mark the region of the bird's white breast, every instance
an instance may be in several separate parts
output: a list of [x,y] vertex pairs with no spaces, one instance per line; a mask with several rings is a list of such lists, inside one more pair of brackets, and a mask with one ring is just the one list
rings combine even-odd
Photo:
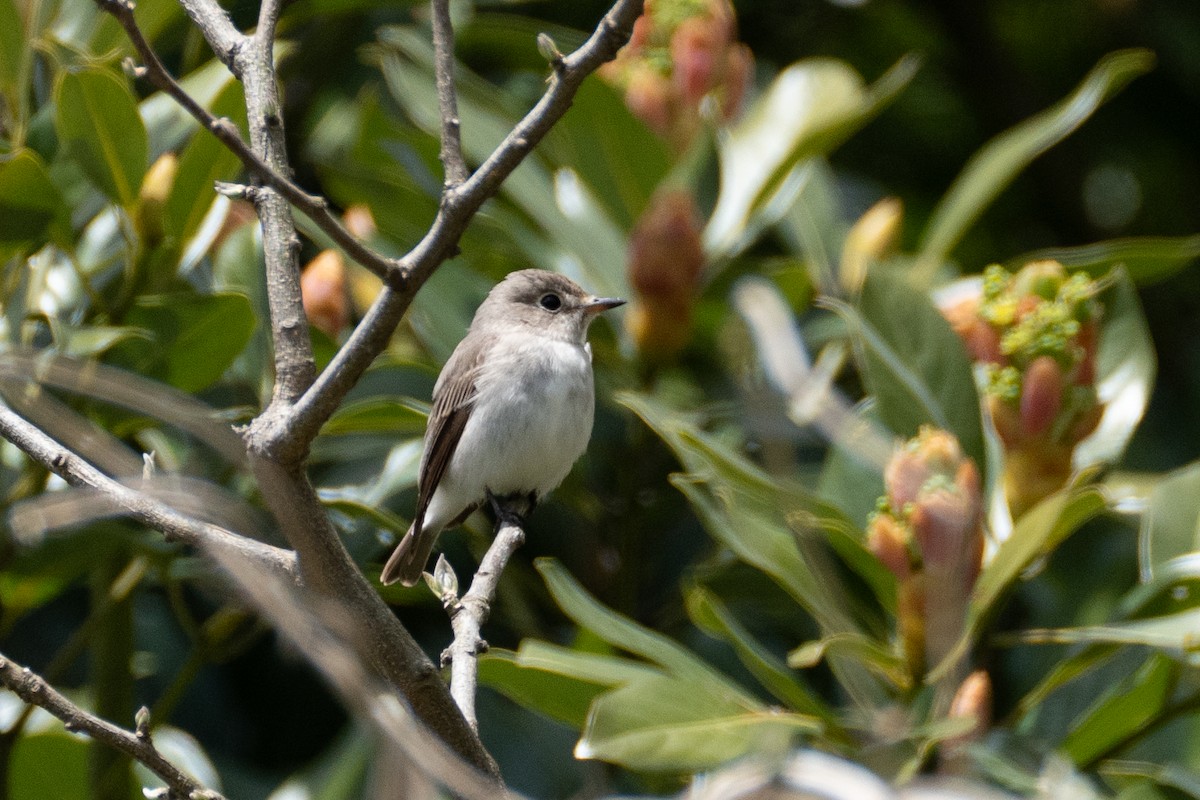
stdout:
[[430,516],[452,516],[468,505],[482,500],[487,490],[498,496],[535,491],[541,496],[558,486],[585,450],[593,426],[594,396],[590,347],[530,334],[513,334],[494,346],[476,383],[476,399],[461,438],[432,503]]

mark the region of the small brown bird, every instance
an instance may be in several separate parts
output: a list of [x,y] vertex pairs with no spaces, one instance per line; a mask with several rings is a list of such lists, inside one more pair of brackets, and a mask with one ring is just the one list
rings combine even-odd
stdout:
[[380,580],[385,584],[400,582],[408,587],[419,581],[439,532],[459,524],[489,496],[528,495],[535,501],[558,486],[585,449],[593,426],[594,396],[591,350],[586,338],[589,326],[600,312],[624,304],[624,300],[591,296],[572,281],[555,273],[531,269],[511,273],[490,292],[478,309],[466,335],[446,363],[435,385],[418,478],[418,497],[413,523],[386,563]]

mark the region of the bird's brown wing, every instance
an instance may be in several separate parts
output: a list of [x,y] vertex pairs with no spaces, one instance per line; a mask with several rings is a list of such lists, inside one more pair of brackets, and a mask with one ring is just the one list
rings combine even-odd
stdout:
[[483,354],[482,348],[456,349],[446,365],[434,391],[434,403],[430,415],[425,440],[425,448],[419,470],[417,504],[413,522],[413,530],[419,532],[422,528],[426,511],[452,457],[468,420],[476,395],[476,381]]

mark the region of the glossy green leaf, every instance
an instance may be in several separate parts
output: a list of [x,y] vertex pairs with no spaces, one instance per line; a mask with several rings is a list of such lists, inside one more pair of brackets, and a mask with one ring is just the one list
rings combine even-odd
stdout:
[[59,728],[20,737],[16,742],[8,768],[8,797],[12,800],[46,800],[50,798],[88,797],[89,793],[88,770],[88,754],[89,744],[86,739],[69,734]]
[[353,517],[365,519],[377,526],[389,531],[398,537],[405,536],[410,525],[384,508],[369,504],[334,490],[320,490],[319,494],[322,504],[327,508],[338,510]]
[[837,301],[832,307],[848,322],[868,389],[874,400],[874,410],[893,432],[905,439],[915,436],[921,425],[933,425],[953,433],[984,476],[987,466],[981,412],[972,365],[963,345],[926,293],[916,290],[901,277],[878,271],[868,274],[857,310]]
[[321,435],[366,434],[388,434],[397,435],[421,433],[426,429],[427,411],[404,399],[384,397],[374,397],[349,403],[341,407],[322,428]]
[[1097,351],[1096,374],[1097,397],[1104,406],[1103,415],[1095,431],[1078,444],[1073,455],[1073,466],[1078,470],[1098,464],[1112,463],[1119,460],[1145,412],[1155,379],[1157,359],[1156,352],[1136,290],[1123,268],[1117,268],[1105,280],[1111,285],[1101,296],[1104,308]]
[[594,703],[583,735],[575,750],[577,757],[607,760],[636,770],[682,772],[711,768],[751,752],[785,751],[794,735],[819,731],[819,722],[811,717],[771,710],[737,696],[720,692],[710,682],[652,675],[602,695]]
[[28,44],[23,20],[14,0],[0,0],[0,95],[10,100],[15,100],[22,66],[22,61],[26,56]]
[[680,677],[703,682],[707,681],[727,685],[728,681],[706,663],[670,638],[642,626],[627,617],[603,606],[587,593],[560,563],[552,559],[542,558],[534,562],[556,603],[573,622],[595,634],[613,646],[642,657]]
[[55,93],[57,130],[61,143],[90,179],[113,201],[128,208],[135,200],[147,167],[148,147],[146,130],[138,113],[137,103],[125,82],[108,70],[96,69],[62,73]]
[[[222,790],[220,776],[215,766],[201,744],[188,732],[172,726],[161,725],[154,728],[153,737],[155,748],[171,763],[206,787],[215,791]],[[155,775],[141,763],[134,761],[134,771],[145,789],[157,789],[164,786],[162,779]]]
[[1081,766],[1088,766],[1112,747],[1135,734],[1160,715],[1169,701],[1178,670],[1178,664],[1163,656],[1154,655],[1136,672],[1120,684],[1109,689],[1073,728],[1061,745],[1062,751]]
[[1023,631],[1013,637],[1018,641],[1027,643],[1050,644],[1068,644],[1087,643],[1141,645],[1152,647],[1171,652],[1192,666],[1200,665],[1200,607],[1193,607],[1177,613],[1129,621],[1071,628],[1035,629]]
[[1028,253],[1005,262],[1011,272],[1034,260],[1057,260],[1070,270],[1084,270],[1097,277],[1101,277],[1122,266],[1136,285],[1146,285],[1165,280],[1175,275],[1200,258],[1200,234],[1183,237],[1137,237],[1111,240],[1073,247],[1047,248]]
[[1099,62],[1069,97],[997,136],[973,156],[935,209],[922,236],[916,269],[925,282],[929,281],[969,228],[1003,189],[1034,159],[1075,131],[1104,103],[1132,80],[1152,68],[1155,56],[1147,50],[1132,49],[1111,53]]
[[787,661],[789,666],[799,669],[809,669],[831,656],[840,655],[853,659],[865,665],[886,679],[899,690],[906,690],[911,687],[912,679],[905,660],[885,644],[860,634],[836,634],[818,640],[807,642],[789,653]]
[[786,664],[757,641],[716,595],[700,586],[694,586],[685,596],[688,617],[701,629],[731,646],[741,662],[767,690],[793,710],[819,717],[828,724],[833,721],[833,713],[819,696],[812,692]]
[[727,132],[720,146],[720,194],[704,233],[705,250],[713,257],[722,258],[736,254],[769,222],[776,220],[792,204],[789,196],[783,204],[777,199],[796,167],[806,159],[829,152],[878,114],[915,75],[917,61],[910,57],[900,61],[868,89],[859,75],[844,62],[826,58],[815,58],[797,62],[781,72],[745,116]]
[[22,149],[0,162],[0,253],[41,244],[51,235],[59,239],[69,228],[69,210],[40,156],[32,150]]
[[[208,130],[198,130],[179,156],[177,172],[164,209],[164,230],[182,244],[195,234],[215,198],[214,183],[219,180],[230,180],[238,173],[240,160]],[[235,81],[228,84],[213,102],[210,110],[216,115],[235,120],[245,118],[244,95],[240,83]]]
[[660,674],[657,669],[628,659],[572,650],[533,640],[525,640],[517,653],[494,649],[481,659],[479,677],[482,682],[524,706],[580,729],[585,725],[589,708],[594,699],[605,690],[649,675]]
[[1139,534],[1139,552],[1142,574],[1151,578],[1157,577],[1162,565],[1173,558],[1200,550],[1200,463],[1194,463],[1168,475],[1155,484],[1143,514]]
[[1019,701],[1013,716],[1019,720],[1036,715],[1047,700],[1054,692],[1074,681],[1085,677],[1112,659],[1117,647],[1110,645],[1089,647],[1061,661],[1045,674],[1041,681]]
[[536,640],[528,639],[523,641],[516,655],[517,664],[522,667],[550,672],[584,682],[606,687],[618,686],[651,675],[663,674],[659,668],[646,663],[618,656],[576,650]]
[[188,392],[200,391],[219,379],[247,344],[256,324],[249,301],[241,294],[226,293],[203,296],[190,294],[148,296],[140,298],[126,317],[127,323],[148,332],[148,340],[125,341],[111,351],[115,363]]
[[671,167],[671,160],[665,142],[629,112],[621,95],[604,81],[594,78],[585,81],[574,98],[571,110],[552,131],[547,141],[555,163],[571,166],[596,195],[610,218],[623,229],[630,229]]

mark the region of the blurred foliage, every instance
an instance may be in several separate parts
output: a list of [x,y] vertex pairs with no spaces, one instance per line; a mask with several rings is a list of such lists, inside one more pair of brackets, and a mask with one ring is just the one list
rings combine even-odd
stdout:
[[[567,273],[598,294],[632,297],[630,314],[593,331],[599,412],[588,456],[530,523],[527,546],[504,579],[482,665],[481,734],[514,787],[540,797],[676,791],[690,773],[802,743],[849,757],[891,780],[940,769],[1029,794],[1063,771],[1095,797],[1200,798],[1200,688],[1195,651],[1200,580],[1199,477],[1200,166],[1193,140],[1200,117],[1200,9],[1188,2],[990,0],[981,5],[948,2],[739,0],[735,29],[722,2],[663,2],[649,59],[659,82],[634,80],[641,64],[584,84],[570,113],[475,219],[456,257],[430,279],[394,340],[313,445],[311,473],[351,552],[371,575],[411,512],[426,402],[436,375],[487,289],[508,270],[531,265]],[[126,77],[124,34],[88,0],[0,0],[1,393],[9,404],[110,472],[135,475],[150,451],[161,471],[204,481],[241,530],[268,531],[246,472],[202,426],[185,426],[187,394],[208,404],[224,423],[248,420],[270,395],[270,358],[260,238],[250,208],[214,195],[211,182],[239,178],[237,162],[168,99]],[[0,627],[4,652],[128,726],[137,705],[150,705],[158,744],[232,797],[361,796],[372,748],[311,673],[229,597],[201,558],[123,521],[83,521],[43,533],[35,515],[64,486],[6,444],[0,448],[0,487],[11,533],[0,552]],[[288,139],[299,182],[328,196],[359,234],[386,253],[401,254],[422,236],[438,207],[437,112],[425,4],[350,0],[299,0],[286,8],[280,28]],[[1091,385],[1102,414],[1094,430],[1068,446],[1070,467],[1039,500],[1011,510],[1005,496],[1006,446],[985,396],[988,384],[945,309],[980,289],[972,275],[1049,259],[1090,275],[1100,318]],[[482,161],[541,92],[548,67],[535,42],[544,30],[564,52],[581,41],[607,3],[455,2],[463,143],[470,162]],[[973,497],[984,555],[960,573],[958,615],[937,617],[948,648],[913,659],[913,634],[930,635],[941,584],[914,507],[889,510],[911,532],[881,547],[876,500],[895,491],[892,448],[927,426],[952,432],[980,481],[924,485],[937,499]],[[9,797],[140,796],[144,777],[119,759],[98,779],[91,746],[34,713],[0,741]],[[244,125],[240,91],[172,0],[141,0],[136,16],[172,71],[203,105]],[[302,219],[315,345],[326,360],[379,288],[371,275],[330,255],[321,233]],[[382,591],[432,655],[450,638],[446,617],[425,587]],[[481,515],[443,545],[463,576],[488,542]],[[690,92],[669,93],[679,125],[653,103],[678,68]],[[721,84],[739,78],[740,39],[755,59],[751,86]],[[253,25],[255,3],[227,4],[238,25]],[[38,369],[29,349],[60,354],[59,370]],[[128,382],[92,364],[135,372],[157,383]],[[3,695],[5,721],[22,717],[20,704]]]

